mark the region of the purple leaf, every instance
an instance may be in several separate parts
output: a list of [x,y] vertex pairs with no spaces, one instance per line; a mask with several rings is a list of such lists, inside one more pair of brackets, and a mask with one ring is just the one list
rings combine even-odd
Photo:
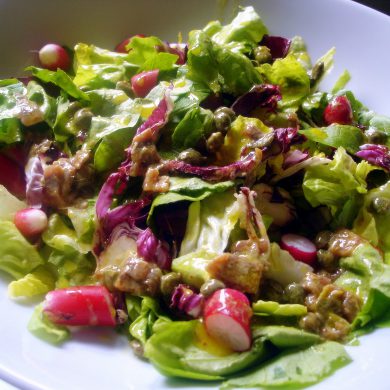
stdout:
[[169,160],[163,164],[162,169],[166,172],[188,174],[198,176],[207,181],[233,180],[238,177],[244,176],[256,168],[261,161],[261,151],[257,149],[250,153],[240,160],[231,164],[224,166],[210,166],[206,167],[194,166],[179,160]]
[[309,157],[309,153],[307,151],[303,152],[297,149],[295,150],[291,150],[287,152],[284,158],[283,167],[283,169],[286,169],[301,162],[305,160]]
[[286,153],[289,149],[292,142],[297,135],[299,129],[295,128],[277,128],[279,129],[275,129],[275,139],[276,141],[279,145],[281,150],[279,151],[282,153]]
[[170,269],[172,258],[171,258],[168,244],[158,239],[154,234],[150,228],[148,228],[140,233],[137,240],[137,249],[138,255],[142,257],[144,260],[155,263],[162,269]]
[[369,144],[364,145],[360,146],[360,150],[355,155],[369,162],[370,164],[378,166],[390,172],[390,152],[389,148],[383,145]]
[[204,304],[204,299],[203,295],[195,293],[191,288],[185,285],[179,284],[175,289],[171,298],[170,308],[177,310],[194,318],[200,317],[202,313]]
[[261,46],[265,46],[269,48],[271,53],[271,55],[273,60],[280,58],[284,58],[287,54],[289,50],[292,41],[284,37],[276,36],[265,35],[260,43]]
[[31,207],[38,208],[42,208],[43,196],[43,186],[44,174],[43,167],[39,156],[34,156],[28,160],[25,170],[26,184],[26,200],[27,204]]
[[241,96],[233,103],[231,107],[234,112],[238,115],[249,116],[252,111],[257,108],[266,108],[270,111],[274,111],[276,109],[277,103],[281,98],[280,90],[278,86],[269,84],[260,84],[254,86],[246,93]]

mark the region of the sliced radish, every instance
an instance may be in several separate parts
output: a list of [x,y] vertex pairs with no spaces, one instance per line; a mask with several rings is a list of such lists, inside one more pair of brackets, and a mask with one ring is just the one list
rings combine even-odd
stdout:
[[46,214],[42,210],[33,208],[26,208],[16,212],[14,218],[14,224],[23,235],[27,238],[35,238],[41,234],[47,227],[48,221]]
[[328,125],[335,123],[347,125],[351,124],[353,120],[353,114],[350,102],[346,96],[337,96],[329,103],[325,109],[323,114],[324,122]]
[[71,287],[52,291],[47,294],[43,306],[43,312],[51,322],[61,325],[74,326],[114,326],[117,324],[115,319],[116,313],[113,298],[111,294],[105,286],[87,286]]
[[47,69],[55,71],[56,69],[68,70],[71,64],[71,60],[69,55],[67,51],[61,46],[57,44],[53,43],[49,43],[42,47],[39,52],[39,59],[42,66]]
[[216,291],[206,302],[204,309],[204,316],[205,326],[208,334],[230,348],[234,351],[244,351],[249,349],[251,345],[251,338],[250,321],[252,314],[252,310],[248,298],[242,293],[236,290],[227,288]]
[[134,92],[137,97],[145,97],[149,93],[151,89],[157,85],[158,80],[159,70],[154,70],[142,72],[136,75],[131,78],[131,85]]
[[287,251],[297,260],[305,263],[312,266],[315,262],[317,256],[317,252],[314,243],[305,237],[299,235],[293,234],[286,234],[281,237],[281,242],[280,244],[281,248]]
[[115,50],[116,52],[123,53],[128,53],[128,51],[126,48],[127,46],[131,41],[134,37],[138,37],[143,38],[146,36],[142,34],[136,34],[136,35],[129,37],[125,39],[118,44],[116,45]]

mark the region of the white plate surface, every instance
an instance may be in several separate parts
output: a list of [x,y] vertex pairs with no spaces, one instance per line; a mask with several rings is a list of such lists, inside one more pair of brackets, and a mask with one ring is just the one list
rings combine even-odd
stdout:
[[[79,41],[110,47],[125,37],[136,33],[153,34],[173,40],[179,30],[184,33],[193,28],[199,28],[212,19],[219,18],[222,9],[212,0],[188,1],[173,1],[145,0],[136,2],[127,0],[107,1],[70,0],[66,1],[34,0],[0,0],[0,51],[2,55],[0,74],[3,78],[20,74],[23,67],[29,63],[29,50],[38,49],[44,42],[55,41],[71,45]],[[7,278],[0,274],[0,377],[18,388],[31,389],[79,390],[197,388],[206,389],[211,385],[163,378],[150,364],[136,359],[124,339],[108,331],[87,331],[80,333],[62,347],[53,347],[33,337],[25,328],[32,313],[32,305],[11,302],[6,295]],[[337,48],[336,65],[331,75],[324,84],[324,88],[329,88],[344,69],[348,69],[353,77],[349,86],[359,99],[379,113],[390,115],[390,101],[388,92],[390,87],[390,18],[384,15],[348,0],[266,0],[241,3],[255,5],[273,34],[289,37],[302,34],[308,44],[310,53],[315,60],[333,46]],[[386,390],[390,388],[389,363],[390,329],[383,329],[361,338],[361,346],[347,348],[354,362],[318,385],[311,387],[316,390],[335,389],[367,389]]]

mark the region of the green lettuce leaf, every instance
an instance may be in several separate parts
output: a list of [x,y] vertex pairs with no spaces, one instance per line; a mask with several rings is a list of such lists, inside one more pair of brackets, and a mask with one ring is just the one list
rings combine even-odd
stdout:
[[32,271],[40,265],[43,264],[43,260],[36,249],[36,247],[30,244],[22,235],[12,222],[8,221],[0,221],[0,239],[2,243],[0,247],[0,270],[4,271],[11,275],[14,279],[20,279]]
[[20,200],[13,195],[2,185],[0,185],[0,205],[1,203],[0,212],[0,221],[4,220],[7,221],[13,221],[16,212],[23,209],[27,207],[26,203]]
[[384,263],[381,255],[378,250],[368,243],[362,243],[355,248],[351,256],[341,259],[340,266],[346,270],[336,281],[336,284],[354,292],[362,298],[363,302],[363,306],[352,324],[356,328],[360,328],[379,320],[390,310],[390,265]]
[[352,154],[357,152],[359,150],[359,146],[364,143],[364,137],[362,131],[358,128],[354,126],[335,124],[333,124],[327,127],[317,128],[312,128],[298,131],[308,139],[319,144],[333,147],[335,148],[342,147]]
[[164,315],[157,301],[150,297],[137,297],[128,295],[126,298],[126,303],[131,323],[129,327],[129,331],[130,335],[139,341],[144,345],[154,332],[153,328],[157,320],[161,322],[168,322],[171,320]]
[[77,88],[81,85],[76,84],[67,73],[60,69],[53,71],[39,68],[31,66],[25,69],[28,71],[31,71],[33,75],[42,81],[46,83],[52,83],[62,89],[66,94],[82,101],[89,101],[88,95],[79,88]]
[[329,341],[303,349],[299,349],[295,351],[286,351],[279,355],[272,361],[262,366],[255,371],[235,379],[228,380],[222,387],[224,389],[246,387],[258,387],[286,389],[294,388],[311,385],[316,383],[328,376],[337,369],[343,367],[351,361],[343,346],[335,342]]
[[324,205],[328,206],[334,218],[332,223],[334,227],[350,227],[358,212],[363,200],[363,196],[367,191],[366,177],[369,172],[376,168],[364,161],[356,164],[352,158],[340,146],[335,153],[332,161],[328,164],[308,167],[305,174],[303,184],[303,190],[305,197],[313,207]]
[[263,64],[258,69],[260,73],[268,83],[279,85],[281,90],[282,98],[280,105],[283,107],[290,107],[297,108],[305,97],[307,97],[310,93],[310,79],[306,70],[298,60],[294,54],[290,53],[284,58],[275,60],[273,64]]
[[57,345],[62,343],[67,340],[70,336],[70,331],[64,327],[56,325],[50,322],[44,315],[42,311],[42,303],[36,307],[32,316],[29,322],[28,327],[29,331],[37,337],[43,340],[51,343]]
[[255,315],[264,316],[301,316],[307,314],[307,307],[303,305],[297,304],[281,304],[277,302],[273,301],[268,301],[258,300],[252,304],[253,311]]
[[201,139],[207,139],[213,130],[214,118],[212,111],[204,109],[198,106],[195,106],[187,112],[182,120],[177,125],[172,135],[172,146],[176,149],[183,150],[183,149],[196,147]]

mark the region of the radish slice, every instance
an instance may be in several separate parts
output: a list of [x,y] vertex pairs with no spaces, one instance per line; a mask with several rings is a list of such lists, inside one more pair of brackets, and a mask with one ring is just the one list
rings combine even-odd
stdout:
[[34,238],[38,236],[46,229],[48,224],[48,220],[46,214],[42,210],[33,208],[26,208],[16,212],[14,218],[14,223],[18,230],[22,233],[24,237],[29,238]]
[[47,69],[55,71],[56,69],[68,70],[71,64],[70,57],[68,53],[63,47],[59,45],[54,43],[50,43],[42,47],[39,52],[39,59],[42,66]]
[[281,242],[280,244],[281,248],[287,251],[297,260],[305,263],[309,265],[313,265],[317,257],[317,253],[315,245],[308,239],[302,236],[294,234],[286,234],[281,237]]
[[147,71],[139,73],[131,78],[131,85],[134,92],[137,97],[145,97],[153,87],[157,85],[158,80],[159,70],[157,69],[155,70]]
[[327,105],[324,111],[323,117],[325,124],[330,125],[334,123],[342,124],[347,125],[351,124],[353,120],[353,113],[350,102],[346,96],[337,96]]
[[206,330],[210,336],[216,339],[234,351],[244,351],[249,349],[251,345],[251,339],[250,320],[252,315],[252,311],[248,298],[242,293],[233,289],[222,289],[215,292],[207,301],[204,308],[204,317]]
[[43,311],[50,321],[58,325],[77,326],[116,326],[116,321],[115,317],[116,313],[112,296],[105,286],[83,286],[60,289],[49,292],[46,296],[43,306]]

